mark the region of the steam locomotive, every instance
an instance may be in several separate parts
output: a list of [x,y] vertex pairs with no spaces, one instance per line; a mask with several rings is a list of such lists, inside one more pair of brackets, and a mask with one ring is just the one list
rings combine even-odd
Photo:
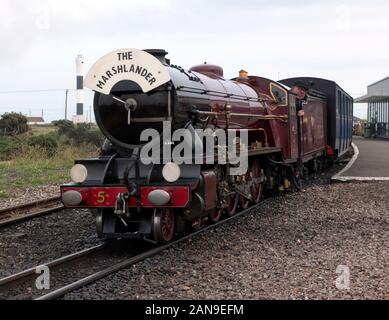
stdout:
[[[276,82],[265,78],[249,75],[243,69],[237,78],[225,80],[222,67],[210,64],[197,65],[188,70],[170,63],[164,50],[147,50],[123,49],[112,52],[98,60],[86,76],[85,86],[95,91],[94,111],[97,124],[106,138],[98,158],[77,160],[71,171],[72,183],[61,186],[62,202],[68,208],[89,208],[94,213],[98,237],[107,238],[140,238],[155,243],[166,243],[191,229],[200,229],[207,223],[216,223],[225,216],[231,216],[261,201],[264,193],[281,192],[291,188],[300,189],[305,175],[322,170],[329,161],[333,161],[345,154],[351,146],[353,99],[333,81],[314,78],[293,78]],[[234,134],[234,139],[223,145],[219,143],[221,134]],[[144,159],[151,147],[158,150],[148,162]],[[186,133],[176,140],[170,133],[181,129]],[[175,148],[180,150],[181,161],[172,161]],[[235,170],[245,159],[247,164],[241,172]],[[148,140],[143,136],[145,131],[150,133]],[[205,142],[200,130],[207,133]],[[188,150],[193,152],[186,156],[182,155]],[[296,94],[296,88],[304,93]]]

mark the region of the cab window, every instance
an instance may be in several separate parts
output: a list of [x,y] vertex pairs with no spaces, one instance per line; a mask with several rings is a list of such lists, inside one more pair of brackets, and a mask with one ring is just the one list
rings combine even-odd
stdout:
[[288,104],[288,98],[287,91],[279,85],[272,83],[270,85],[270,91],[273,98],[280,106],[287,106]]

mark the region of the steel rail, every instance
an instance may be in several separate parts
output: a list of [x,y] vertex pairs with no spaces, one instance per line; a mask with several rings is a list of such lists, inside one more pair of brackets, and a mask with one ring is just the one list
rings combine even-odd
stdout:
[[121,270],[125,269],[135,264],[152,257],[176,245],[192,238],[200,234],[213,229],[221,225],[234,220],[240,217],[253,209],[257,208],[262,203],[259,203],[234,215],[234,216],[226,218],[214,224],[208,226],[200,230],[182,237],[170,243],[152,249],[123,261],[117,264],[86,277],[35,299],[36,300],[52,300],[57,299],[71,292],[95,282]]
[[[58,202],[62,199],[59,197],[54,197],[28,203],[6,208],[0,210],[0,227],[8,226],[13,224],[31,219],[37,217],[50,214],[61,210],[65,208],[62,203],[50,208],[44,207],[52,202]],[[31,211],[26,213],[18,213],[18,211]],[[39,207],[43,207],[43,208],[39,210]],[[33,211],[37,209],[39,211]]]
[[0,292],[2,287],[12,284],[14,282],[18,282],[23,280],[27,281],[31,276],[36,275],[36,268],[40,266],[46,266],[50,268],[56,267],[75,260],[77,259],[99,251],[106,248],[106,244],[102,244],[68,255],[51,261],[47,263],[42,263],[36,267],[30,268],[15,274],[0,279]]
[[55,196],[57,197],[54,197],[38,200],[31,202],[18,205],[11,207],[3,208],[5,209],[0,209],[0,214],[4,213],[5,212],[21,209],[28,207],[31,207],[46,203],[58,200],[62,200],[60,196]]

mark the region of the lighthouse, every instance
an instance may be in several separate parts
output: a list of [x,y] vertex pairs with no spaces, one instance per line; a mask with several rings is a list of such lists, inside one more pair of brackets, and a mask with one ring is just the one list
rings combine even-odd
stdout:
[[83,68],[84,62],[84,58],[82,54],[79,54],[76,58],[76,68],[77,72],[76,77],[76,86],[77,90],[76,97],[76,116],[73,117],[73,122],[76,123],[85,123],[87,119],[86,118],[84,114],[84,88],[83,84],[84,80]]

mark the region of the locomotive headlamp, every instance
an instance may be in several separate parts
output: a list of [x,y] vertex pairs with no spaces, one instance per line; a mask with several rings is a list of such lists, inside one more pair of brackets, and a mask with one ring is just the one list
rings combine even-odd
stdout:
[[63,193],[62,197],[62,201],[65,206],[69,206],[72,207],[80,205],[82,201],[83,200],[82,195],[80,192],[73,190],[71,190],[64,193]]
[[163,176],[166,181],[171,183],[175,182],[180,178],[181,174],[181,171],[180,166],[174,163],[169,163],[164,166],[162,173]]
[[88,176],[88,172],[87,168],[83,165],[79,164],[76,164],[71,170],[70,174],[71,178],[74,183],[80,184],[86,181]]

